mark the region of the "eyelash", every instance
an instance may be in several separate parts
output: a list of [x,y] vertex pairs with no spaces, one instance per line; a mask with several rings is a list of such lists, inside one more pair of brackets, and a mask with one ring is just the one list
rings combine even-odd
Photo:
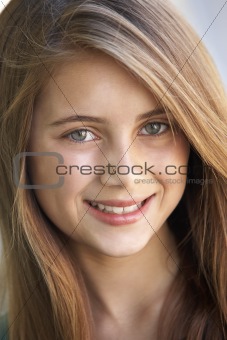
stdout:
[[[159,133],[153,135],[148,133],[143,135],[151,136],[155,138],[159,138],[162,135],[166,133],[169,129],[169,124],[161,122],[156,122],[156,121],[154,122],[150,122],[146,123],[140,131],[144,129],[147,125],[152,124],[152,125],[156,124],[160,124],[161,126],[165,126],[166,128],[163,132]],[[96,140],[94,139],[89,140],[91,141],[77,141],[69,138],[69,136],[76,132],[81,131],[86,131],[86,133],[90,132],[89,133],[93,134],[89,129],[83,128],[79,128],[81,129],[76,129],[71,132],[66,134],[62,136],[63,138],[68,139],[69,142],[76,143],[86,143],[92,141]]]

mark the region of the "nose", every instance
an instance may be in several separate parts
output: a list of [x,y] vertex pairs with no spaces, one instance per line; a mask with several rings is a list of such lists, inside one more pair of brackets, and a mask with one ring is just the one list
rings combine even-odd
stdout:
[[109,187],[113,186],[117,186],[125,188],[129,192],[135,192],[136,183],[139,183],[139,180],[144,179],[149,176],[144,174],[144,169],[145,157],[137,150],[135,146],[132,146],[128,148],[124,148],[113,149],[106,153],[105,154],[106,158],[104,164],[104,174],[100,175],[101,184]]

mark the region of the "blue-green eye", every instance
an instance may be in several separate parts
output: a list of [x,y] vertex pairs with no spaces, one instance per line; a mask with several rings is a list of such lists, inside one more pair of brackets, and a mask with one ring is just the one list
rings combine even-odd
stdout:
[[165,131],[169,129],[169,125],[165,123],[155,122],[151,122],[147,124],[140,130],[141,133],[144,129],[145,131],[146,132],[142,134],[157,136],[160,135],[165,132]]
[[93,138],[94,134],[90,131],[86,129],[78,129],[64,136],[72,141],[76,143],[83,143],[88,142],[95,139],[96,137]]

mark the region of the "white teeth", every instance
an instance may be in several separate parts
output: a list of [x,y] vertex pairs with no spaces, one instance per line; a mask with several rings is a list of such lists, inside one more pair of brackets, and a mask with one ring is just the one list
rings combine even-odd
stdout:
[[109,206],[104,206],[105,210],[108,212],[112,212],[113,211],[113,207]]
[[141,204],[145,201],[138,203],[135,205],[130,206],[126,207],[122,207],[108,206],[98,203],[94,202],[91,202],[91,205],[99,210],[104,211],[102,212],[113,213],[120,214],[132,212],[137,210],[143,205]]
[[114,213],[118,214],[122,214],[124,212],[124,208],[122,207],[113,207],[112,209]]
[[97,204],[99,209],[102,210],[104,210],[105,206],[102,204]]

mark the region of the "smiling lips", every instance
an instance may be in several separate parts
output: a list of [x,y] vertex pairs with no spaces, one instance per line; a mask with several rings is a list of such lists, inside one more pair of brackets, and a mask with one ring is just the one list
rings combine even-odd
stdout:
[[85,204],[89,207],[88,212],[89,214],[104,223],[110,225],[118,226],[133,223],[137,221],[144,216],[144,214],[149,208],[151,202],[155,196],[155,193],[149,197],[143,200],[125,201],[114,200],[98,201],[94,201],[84,200]]
[[[129,204],[122,206],[116,205],[105,205],[101,203],[94,201],[88,203],[97,209],[106,213],[111,213],[120,214],[129,213],[137,210],[142,207],[141,206],[145,204],[145,200],[143,200],[143,201],[136,204],[130,205]],[[126,204],[125,202],[122,203]]]

